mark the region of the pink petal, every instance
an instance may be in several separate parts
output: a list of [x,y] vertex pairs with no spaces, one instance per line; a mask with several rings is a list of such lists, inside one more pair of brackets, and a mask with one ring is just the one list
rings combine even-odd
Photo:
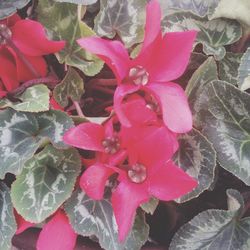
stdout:
[[17,228],[16,235],[21,233],[27,229],[35,225],[36,224],[27,221],[20,215],[15,211],[17,210],[14,210],[15,220],[16,218]]
[[48,40],[46,36],[44,27],[38,22],[31,20],[20,20],[11,28],[12,34],[12,39],[15,44],[20,50],[20,51],[26,55],[33,56],[39,56],[46,55],[48,54],[57,52],[64,48],[66,42],[62,41],[52,41]]
[[122,43],[118,41],[112,41],[96,37],[86,37],[88,38],[84,38],[77,40],[80,46],[94,54],[98,56],[107,63],[114,73],[119,83],[127,74],[130,60],[130,59],[127,51]]
[[144,37],[143,46],[141,52],[142,54],[146,49],[147,51],[147,47],[153,43],[160,34],[161,36],[161,12],[160,5],[158,1],[159,0],[152,0],[147,4],[146,11],[146,18],[145,33]]
[[194,189],[197,185],[197,181],[195,180],[178,167],[171,161],[170,161],[165,165],[163,165],[159,168],[158,168],[157,172],[150,176],[149,177],[149,190],[150,194],[156,197],[161,200],[165,200],[166,201],[175,199],[180,197],[186,194]]
[[104,130],[103,126],[94,123],[86,122],[68,130],[64,135],[63,139],[65,143],[70,145],[76,147],[87,150],[100,151],[104,151],[104,149],[102,145],[102,141],[104,138]]
[[192,50],[192,49],[197,32],[195,31],[187,31],[185,32],[171,32],[166,34],[163,39],[161,43],[158,47],[158,50],[154,52],[151,59],[151,63],[148,69],[150,76],[150,80],[154,82],[166,82],[171,81],[180,77],[184,72],[188,64]]
[[51,108],[55,110],[59,110],[64,111],[64,108],[60,106],[54,98],[53,95],[50,99],[50,104]]
[[8,26],[9,27],[13,26],[17,21],[21,20],[21,19],[18,14],[15,14],[5,19],[1,20],[0,19],[0,24],[4,24]]
[[37,250],[73,250],[76,243],[77,234],[74,232],[71,226],[67,217],[62,211],[58,211],[52,219],[45,225],[44,225],[37,242]]
[[190,131],[192,128],[192,114],[189,107],[187,97],[183,89],[177,84],[168,82],[164,84],[150,84],[146,87],[153,92],[156,97],[161,105],[163,120],[167,127],[172,131],[178,133],[182,133]]
[[133,85],[127,84],[121,84],[123,85],[118,85],[115,91],[114,96],[114,109],[118,118],[120,122],[123,126],[130,127],[131,125],[130,121],[128,119],[123,111],[122,104],[122,102],[126,95],[131,94],[139,90],[140,88],[140,86]]
[[89,197],[95,200],[100,200],[103,198],[104,190],[106,182],[108,179],[114,172],[112,169],[108,168],[103,164],[99,163],[95,163],[97,164],[91,166],[85,170],[81,177],[80,182],[80,186]]
[[0,52],[0,60],[1,64],[0,71],[0,79],[1,79],[6,90],[9,91],[16,89],[19,85],[19,83],[17,77],[17,73],[16,66],[13,59],[12,55],[5,49],[1,49]]
[[119,238],[120,241],[124,241],[132,227],[136,213],[136,210],[139,205],[149,200],[149,196],[147,190],[144,185],[131,183],[132,182],[121,182],[113,193],[111,199],[115,217],[118,226]]

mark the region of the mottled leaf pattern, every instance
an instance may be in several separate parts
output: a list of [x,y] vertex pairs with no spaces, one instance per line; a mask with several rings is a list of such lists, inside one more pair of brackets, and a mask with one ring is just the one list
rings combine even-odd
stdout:
[[1,0],[0,3],[0,20],[5,18],[13,14],[18,10],[16,9],[20,9],[22,8],[30,2],[30,0]]
[[15,233],[17,228],[13,211],[13,207],[10,196],[10,191],[8,187],[2,182],[0,180],[0,249],[3,250],[9,250],[11,247],[11,240]]
[[58,2],[65,2],[77,4],[88,5],[96,3],[98,0],[55,0]]
[[58,104],[59,104],[63,107],[66,107],[68,104],[68,98],[69,98],[73,101],[80,101],[81,96],[84,92],[84,85],[83,80],[77,72],[77,71],[70,67],[66,75],[59,85],[57,85],[54,89],[53,93],[54,97]]
[[10,107],[18,111],[27,112],[37,112],[48,111],[49,109],[49,101],[50,97],[49,96],[50,92],[48,88],[44,85],[43,84],[39,84],[26,89],[24,93],[16,97],[21,101],[15,103],[11,102],[7,99],[4,99],[0,100],[0,107],[3,108]]
[[212,249],[244,250],[250,249],[250,217],[244,218],[240,218],[244,205],[243,199],[239,192],[235,190],[231,189],[227,190],[228,202],[228,211],[212,209],[205,211],[199,214],[178,230],[173,239],[170,246],[170,250],[208,250]]
[[117,34],[119,35],[126,46],[129,47],[136,43],[141,41],[143,37],[143,32],[145,15],[144,11],[146,2],[145,0],[132,0],[128,1],[124,0],[101,0],[101,9],[95,20],[95,29],[96,33],[100,36],[105,36],[109,38],[113,38]]
[[183,196],[176,201],[180,202],[185,202],[198,196],[203,192],[208,189],[213,182],[215,173],[216,163],[216,153],[211,143],[208,139],[201,134],[198,130],[194,129],[192,131],[186,134],[180,135],[178,139],[180,147],[179,150],[175,156],[175,162],[187,173],[198,181],[198,186],[191,192]]
[[84,193],[80,190],[74,192],[72,196],[65,205],[65,209],[70,220],[71,224],[76,232],[84,236],[95,236],[97,237],[102,248],[109,250],[129,250],[133,249],[134,250],[141,249],[141,247],[146,241],[148,237],[149,229],[145,221],[143,213],[139,213],[136,217],[135,222],[133,228],[124,244],[121,244],[118,240],[118,229],[113,212],[112,206],[109,200],[106,198],[100,201],[95,201],[91,199]]
[[202,43],[204,53],[208,55],[214,55],[216,60],[220,60],[225,56],[226,52],[224,46],[236,42],[240,38],[242,33],[240,24],[233,20],[228,20],[218,19],[209,21],[206,17],[200,17],[189,12],[180,11],[167,16],[163,20],[162,24],[165,32],[176,31],[195,30],[199,31],[197,36],[196,43]]
[[202,126],[204,135],[212,142],[217,154],[218,160],[221,166],[235,175],[248,185],[250,185],[250,154],[249,156],[250,144],[250,95],[241,91],[232,85],[222,81],[213,81],[206,86],[200,96],[199,103],[200,110],[198,116],[200,120],[204,121]]
[[64,113],[60,111],[49,111],[35,115],[30,113],[24,113],[18,112],[8,109],[0,112],[0,179],[4,177],[6,173],[11,173],[15,174],[20,173],[24,163],[30,158],[31,158],[41,144],[49,140],[58,148],[63,148],[67,147],[62,140],[63,135],[73,124],[72,120]]
[[84,50],[77,44],[76,40],[83,37],[92,36],[95,34],[86,24],[79,20],[77,13],[77,5],[69,3],[57,3],[52,0],[45,0],[39,1],[38,8],[38,17],[39,21],[43,24],[48,31],[50,37],[56,40],[66,40],[67,43],[65,48],[57,54],[58,59],[61,63],[65,63],[71,66],[77,67],[81,70],[87,75],[92,76],[96,74],[101,70],[103,66],[103,62],[95,56]]
[[80,172],[81,163],[80,156],[75,149],[60,150],[56,149],[50,145],[48,146],[25,163],[23,170],[20,175],[18,175],[15,181],[12,185],[11,196],[13,203],[18,212],[22,217],[31,222],[39,223],[55,212],[62,204],[66,199],[70,197],[74,187],[76,179]]
[[248,48],[248,49],[244,54],[241,60],[240,66],[238,70],[238,83],[241,90],[245,90],[249,88],[250,88],[250,48]]

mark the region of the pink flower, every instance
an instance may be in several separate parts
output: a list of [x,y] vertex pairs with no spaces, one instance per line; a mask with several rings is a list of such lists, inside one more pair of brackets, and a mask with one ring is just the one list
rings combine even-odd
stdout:
[[[0,71],[0,97],[5,95],[8,92],[18,87],[20,82],[46,76],[47,72],[47,66],[46,62],[42,56],[60,51],[64,47],[65,43],[64,41],[51,41],[47,39],[43,26],[38,22],[30,20],[21,20],[19,16],[16,14],[0,22],[0,60],[1,64]],[[32,67],[27,66],[28,64]]]
[[159,4],[157,0],[152,0],[147,4],[145,34],[144,39],[140,53],[134,60],[130,59],[127,51],[122,43],[118,41],[111,41],[95,37],[79,39],[78,42],[82,47],[97,55],[107,63],[114,73],[119,83],[114,95],[114,108],[121,123],[125,126],[131,126],[131,123],[124,113],[121,108],[121,104],[126,96],[139,90],[143,90],[153,95],[159,103],[164,122],[169,129],[177,133],[188,132],[192,127],[192,117],[184,90],[177,84],[170,81],[176,79],[182,75],[188,63],[194,40],[196,36],[196,31],[178,32],[168,33],[163,36],[160,25],[161,17],[161,12]]

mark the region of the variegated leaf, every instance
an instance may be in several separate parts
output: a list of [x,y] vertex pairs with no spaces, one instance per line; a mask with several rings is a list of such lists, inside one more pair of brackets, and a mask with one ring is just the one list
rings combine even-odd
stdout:
[[142,204],[141,207],[145,212],[150,214],[153,215],[159,203],[159,200],[155,198],[151,198],[148,202]]
[[185,202],[199,196],[203,192],[209,188],[213,182],[215,173],[216,163],[216,153],[212,145],[205,136],[203,136],[198,130],[194,129],[190,132],[185,134],[180,135],[178,139],[180,147],[178,151],[175,156],[175,163],[179,166],[187,173],[198,181],[198,186],[194,190],[178,199],[177,198],[177,202]]
[[250,88],[250,48],[248,48],[248,49],[244,54],[241,60],[240,66],[238,70],[238,80],[239,88],[244,91]]
[[163,27],[166,32],[178,31],[195,30],[199,31],[197,37],[196,42],[202,44],[204,53],[208,55],[214,55],[216,60],[220,60],[225,56],[226,52],[224,46],[235,42],[240,39],[242,34],[241,27],[239,23],[233,20],[215,19],[217,20],[208,20],[207,17],[200,17],[189,12],[180,11],[167,16],[163,20]]
[[88,5],[90,5],[95,3],[99,0],[55,0],[58,2],[65,2],[77,4]]
[[206,85],[210,82],[214,80],[218,79],[217,72],[217,68],[216,63],[213,57],[209,57],[194,73],[189,81],[187,86],[186,89],[186,93],[188,97],[190,107],[192,111],[193,115],[194,126],[199,127],[202,122],[202,121],[199,120],[199,117],[197,117],[197,113],[198,113],[200,109],[199,102],[200,95]]
[[234,250],[245,250],[250,249],[250,217],[241,218],[244,205],[243,199],[240,193],[237,190],[227,189],[228,203],[228,210],[222,210],[210,209],[199,214],[178,230],[173,239],[170,246],[170,250],[199,250],[218,249],[225,250],[223,249]]
[[56,55],[60,63],[65,63],[68,65],[76,67],[82,71],[87,75],[92,76],[100,72],[103,66],[103,62],[95,56],[91,54],[83,49],[77,44],[76,40],[83,37],[92,36],[96,34],[84,23],[78,18],[77,11],[77,5],[69,3],[57,3],[52,0],[44,0],[38,2],[38,8],[37,12],[39,21],[44,25],[48,32],[51,38],[55,40],[64,40],[67,42],[65,48]]
[[11,241],[16,231],[17,227],[13,211],[13,207],[10,196],[10,191],[8,187],[2,182],[0,182],[0,249],[3,250],[9,250],[11,247]]
[[36,114],[18,112],[8,109],[0,112],[0,179],[4,177],[6,173],[19,174],[25,162],[32,157],[40,145],[49,140],[58,148],[66,148],[67,146],[63,143],[62,136],[69,128],[73,126],[73,122],[64,112],[52,110],[47,112]]
[[25,219],[31,222],[40,223],[56,211],[62,204],[65,200],[69,198],[73,190],[77,176],[80,174],[81,162],[79,153],[75,149],[59,150],[50,145],[49,145],[25,163],[23,170],[20,175],[18,175],[15,181],[12,185],[11,196],[13,203],[18,213]]
[[27,112],[37,112],[48,111],[49,109],[49,98],[50,92],[48,88],[44,85],[43,84],[39,84],[26,89],[26,91],[19,96],[16,97],[20,100],[20,102],[16,102],[14,103],[6,99],[4,99],[0,100],[0,107],[3,108],[10,107],[18,111]]
[[17,10],[22,8],[30,2],[30,0],[1,0],[0,3],[0,20],[8,17],[15,13]]
[[221,166],[239,178],[248,185],[250,185],[250,156],[249,152],[250,148],[250,95],[241,91],[231,84],[221,81],[213,81],[204,87],[204,89],[199,98],[199,105],[200,109],[198,114],[199,120],[203,121],[202,125],[203,133],[212,142],[217,154],[217,158]]
[[124,0],[101,0],[101,9],[99,13],[95,19],[95,28],[96,33],[100,36],[105,36],[109,38],[114,38],[115,35],[118,34],[126,46],[130,47],[134,44],[142,41],[143,36],[145,13],[145,8],[146,0],[132,0],[128,1]]
[[240,63],[242,55],[243,54],[237,53],[239,54],[235,53],[228,52],[224,58],[220,61],[218,62],[219,76],[220,80],[223,80],[228,82],[236,86],[238,85],[238,80],[237,78],[238,74],[238,70]]
[[69,102],[68,98],[69,98],[73,101],[80,101],[81,97],[84,92],[84,84],[83,80],[77,72],[77,71],[70,67],[66,75],[60,84],[59,84],[54,88],[53,95],[58,104],[59,104],[63,107],[67,106]]
[[133,249],[134,250],[141,249],[142,245],[147,241],[149,230],[148,226],[145,221],[144,214],[140,212],[137,214],[134,225],[127,239],[123,244],[119,242],[118,237],[118,230],[113,211],[111,203],[108,199],[104,199],[99,201],[95,201],[91,199],[84,193],[80,190],[76,190],[71,197],[65,205],[65,210],[70,220],[72,226],[77,233],[84,236],[95,236],[97,237],[102,248],[109,250],[129,250]]

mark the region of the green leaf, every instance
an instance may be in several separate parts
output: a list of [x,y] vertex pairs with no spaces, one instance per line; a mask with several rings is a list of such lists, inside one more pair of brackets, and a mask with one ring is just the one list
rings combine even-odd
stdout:
[[69,98],[74,101],[78,101],[79,102],[84,92],[84,84],[83,80],[77,72],[77,71],[70,67],[66,75],[60,84],[59,84],[54,88],[53,95],[58,104],[59,104],[63,107],[66,107],[68,104],[68,98]]
[[239,54],[228,52],[224,58],[220,61],[218,63],[219,72],[219,76],[220,80],[223,80],[228,82],[236,86],[237,86],[238,82],[237,75],[238,77],[238,70],[240,63],[242,55],[243,54]]
[[171,12],[176,11],[189,11],[199,16],[203,17],[210,13],[210,10],[213,6],[213,8],[218,4],[219,0],[208,0],[210,1],[196,0],[159,0],[162,10],[164,16],[166,12],[167,13]]
[[22,172],[16,179],[12,185],[11,192],[11,198],[16,209],[23,218],[31,222],[38,223],[43,221],[57,210],[62,205],[65,200],[69,198],[73,190],[77,176],[80,174],[81,162],[79,153],[75,149],[61,150],[55,149],[53,146],[49,145],[45,148],[26,162]]
[[10,107],[18,111],[27,112],[37,112],[48,111],[49,109],[49,102],[50,96],[49,98],[50,92],[46,85],[40,84],[39,84],[26,89],[24,93],[17,97],[20,101],[21,102],[14,103],[8,100],[9,99],[4,99],[0,100],[0,107],[3,108]]
[[231,44],[239,40],[242,34],[241,27],[239,23],[233,20],[215,19],[217,20],[208,20],[207,17],[200,17],[193,14],[189,12],[180,11],[169,15],[164,18],[162,23],[163,27],[166,32],[178,31],[195,30],[199,31],[195,42],[202,44],[204,53],[208,55],[214,55],[216,60],[221,60],[225,56],[226,52],[224,46]]
[[30,2],[30,0],[1,0],[0,3],[0,19],[4,19],[13,14],[18,10],[16,9],[20,9],[22,8]]
[[190,249],[195,250],[216,249],[245,250],[250,249],[250,217],[245,218],[241,218],[241,214],[244,206],[243,198],[239,192],[235,190],[231,189],[227,190],[228,202],[228,211],[222,210],[210,209],[199,214],[178,230],[173,239],[170,246],[170,250],[186,250]]
[[150,214],[153,215],[159,203],[159,200],[155,198],[151,198],[148,202],[142,204],[141,207],[145,212]]
[[177,202],[185,202],[199,196],[203,192],[209,188],[213,182],[215,174],[216,162],[216,153],[212,145],[205,136],[203,136],[198,130],[194,129],[191,132],[183,134],[178,137],[179,144],[180,146],[178,151],[175,156],[175,162],[187,173],[198,181],[198,186],[194,190],[178,199]]
[[60,63],[65,63],[68,65],[76,67],[82,71],[87,75],[91,76],[95,75],[100,72],[103,66],[103,62],[95,56],[86,51],[79,46],[76,41],[80,38],[85,37],[92,36],[96,34],[84,23],[78,18],[77,11],[77,5],[69,3],[57,3],[52,0],[44,0],[39,2],[37,12],[39,21],[44,25],[47,30],[50,37],[55,40],[64,40],[67,42],[65,48],[56,55]]
[[0,216],[1,220],[0,227],[0,249],[3,250],[9,250],[11,247],[11,241],[16,231],[17,227],[13,211],[13,207],[10,196],[10,191],[8,187],[2,182],[0,182]]
[[225,0],[220,0],[214,9],[212,16],[211,14],[211,19],[220,18],[226,18],[233,19],[237,20],[245,26],[250,26],[250,14],[249,16],[250,10],[250,1],[248,0],[229,0],[231,1]]
[[239,178],[248,185],[250,185],[250,156],[249,152],[250,148],[250,95],[241,91],[232,85],[222,81],[213,81],[206,86],[200,96],[200,110],[197,115],[202,122],[203,120],[203,134],[212,142],[217,154],[217,158],[221,166]]
[[78,4],[85,5],[89,5],[93,4],[97,2],[97,0],[54,0],[57,2],[64,2]]
[[96,33],[100,36],[105,36],[109,38],[114,38],[117,33],[126,46],[126,47],[130,47],[136,43],[141,42],[143,38],[144,25],[145,13],[144,8],[145,10],[146,0],[132,0],[128,1],[124,0],[115,0],[111,1],[105,0],[101,0],[101,8],[99,13],[95,19],[95,28]]
[[199,101],[201,93],[206,85],[210,82],[214,80],[218,79],[217,74],[217,68],[216,63],[213,57],[209,57],[194,73],[189,81],[187,86],[186,89],[186,93],[188,96],[189,104],[192,111],[193,115],[194,126],[199,126],[201,122],[197,116],[198,111],[199,112],[200,108]]
[[113,209],[111,203],[108,199],[104,199],[99,201],[95,201],[91,199],[84,193],[80,190],[76,190],[71,197],[65,205],[65,210],[69,218],[71,224],[74,230],[79,234],[85,236],[96,236],[98,239],[101,247],[107,250],[129,250],[133,249],[134,250],[141,249],[142,245],[146,242],[148,238],[149,228],[145,221],[144,214],[139,212],[136,217],[134,225],[125,243],[121,244],[118,239],[118,229],[113,212]]
[[64,112],[52,110],[47,112],[35,114],[17,112],[11,109],[8,109],[0,112],[0,179],[4,177],[6,173],[11,173],[16,174],[20,173],[24,163],[33,156],[33,155],[39,147],[41,145],[49,140],[58,148],[68,148],[63,142],[62,136],[69,128],[73,126],[73,122]]
[[238,78],[239,86],[241,90],[246,90],[250,88],[250,48],[248,48],[246,52],[244,54],[241,60],[241,62],[238,71]]

